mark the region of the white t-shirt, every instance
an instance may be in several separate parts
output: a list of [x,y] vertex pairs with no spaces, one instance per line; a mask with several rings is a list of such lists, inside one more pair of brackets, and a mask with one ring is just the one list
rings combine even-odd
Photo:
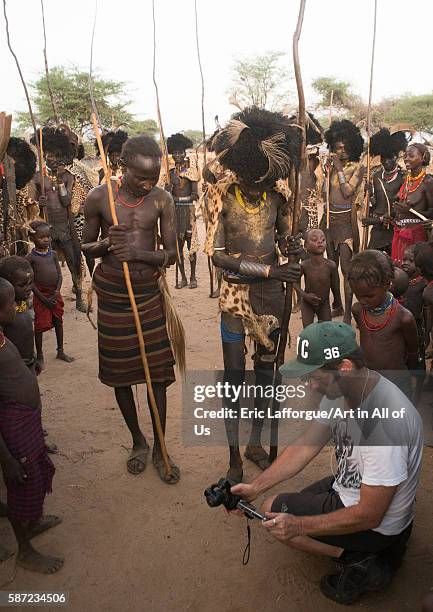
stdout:
[[[381,376],[377,384],[354,413],[358,418],[331,417],[336,408],[349,410],[342,397],[334,401],[324,397],[319,408],[327,411],[331,418],[319,420],[331,428],[338,468],[333,486],[345,507],[359,503],[361,484],[381,486],[398,486],[390,505],[380,524],[375,530],[384,535],[395,535],[401,533],[413,519],[414,513],[413,509],[416,491],[419,482],[423,445],[422,422],[418,412],[408,398],[392,382]],[[403,407],[404,411],[402,418],[392,418],[392,411],[400,411]],[[361,419],[361,410],[368,411],[368,418]]]

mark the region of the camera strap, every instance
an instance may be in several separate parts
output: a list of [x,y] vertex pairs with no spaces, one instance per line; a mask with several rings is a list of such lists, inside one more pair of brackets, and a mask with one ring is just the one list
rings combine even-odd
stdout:
[[243,553],[242,562],[243,566],[247,565],[250,559],[251,545],[251,530],[249,522],[250,519],[247,516],[247,543]]

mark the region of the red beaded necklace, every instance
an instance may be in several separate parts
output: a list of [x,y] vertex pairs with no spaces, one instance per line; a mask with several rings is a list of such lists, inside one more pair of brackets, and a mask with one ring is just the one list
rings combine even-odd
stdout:
[[379,331],[385,328],[395,315],[397,308],[397,302],[394,298],[388,310],[387,314],[383,322],[375,324],[368,320],[367,315],[366,309],[362,309],[361,314],[362,321],[365,328],[369,331],[374,332]]
[[411,279],[409,279],[409,285],[415,285],[422,280],[423,277],[420,275],[417,276]]
[[407,176],[399,191],[399,200],[403,201],[407,200],[408,195],[416,191],[419,187],[425,178],[427,173],[423,169],[417,176],[413,177],[409,174]]
[[141,205],[143,202],[146,196],[146,194],[144,195],[134,204],[129,203],[124,200],[119,193],[120,186],[123,186],[118,184],[116,186],[116,200],[118,200],[120,204],[128,208],[135,208]]

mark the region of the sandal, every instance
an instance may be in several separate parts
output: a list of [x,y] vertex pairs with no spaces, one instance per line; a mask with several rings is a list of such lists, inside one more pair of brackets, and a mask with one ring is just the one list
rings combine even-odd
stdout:
[[[149,446],[141,447],[134,450],[133,448],[127,461],[127,468],[128,472],[134,475],[141,474],[145,470],[147,462],[147,458],[149,451]],[[137,467],[133,467],[134,462],[138,463]]]
[[171,468],[171,474],[167,474],[164,461],[162,457],[152,458],[153,464],[157,470],[159,475],[160,479],[167,484],[177,484],[180,479],[180,471],[178,467],[177,467],[169,456],[169,464]]

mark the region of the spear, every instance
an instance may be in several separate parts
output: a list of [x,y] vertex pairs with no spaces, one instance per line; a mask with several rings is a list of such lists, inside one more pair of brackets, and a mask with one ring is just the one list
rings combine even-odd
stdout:
[[[369,97],[367,115],[367,171],[366,184],[367,186],[364,198],[364,217],[369,217],[369,192],[368,188],[371,178],[371,165],[370,146],[371,124],[371,113],[372,101],[373,81],[375,50],[376,35],[377,13],[377,0],[374,0],[373,36],[372,41],[371,57],[370,76]],[[365,250],[367,247],[368,233],[368,227],[363,227],[361,250]]]
[[45,22],[45,18],[44,5],[43,0],[41,0],[41,6],[42,20],[44,40],[44,47],[43,51],[44,55],[45,70],[48,89],[55,120],[58,125],[59,122],[59,117],[57,108],[52,89],[51,81],[49,71],[47,55],[47,42]]
[[[293,202],[292,221],[292,226],[291,231],[293,237],[297,234],[301,205],[301,179],[302,173],[306,168],[306,137],[305,132],[306,120],[305,97],[300,66],[299,55],[299,40],[301,35],[306,2],[306,0],[300,0],[299,10],[297,24],[293,37],[293,59],[298,96],[298,124],[301,128],[300,166],[296,173],[295,180],[295,193]],[[288,334],[288,331],[292,308],[292,283],[286,283],[284,311],[282,316],[280,337],[276,359],[276,372],[275,379],[277,383],[280,377],[279,368],[283,363]],[[272,419],[271,428],[271,443],[269,457],[270,463],[276,458],[278,449],[278,419]],[[276,405],[275,399],[273,405],[273,411],[275,411]]]
[[[150,406],[153,415],[167,476],[172,477],[172,472],[170,465],[160,418],[154,394],[151,376],[146,353],[142,328],[139,314],[131,281],[128,262],[122,262],[123,272],[133,315],[139,344],[139,348],[145,376]],[[118,225],[118,220],[114,200],[110,171],[101,138],[96,111],[96,102],[93,93],[92,66],[93,54],[93,46],[97,11],[96,7],[91,46],[91,59],[89,75],[89,90],[93,111],[91,118],[93,127],[99,150],[104,172],[112,221],[114,226]]]

